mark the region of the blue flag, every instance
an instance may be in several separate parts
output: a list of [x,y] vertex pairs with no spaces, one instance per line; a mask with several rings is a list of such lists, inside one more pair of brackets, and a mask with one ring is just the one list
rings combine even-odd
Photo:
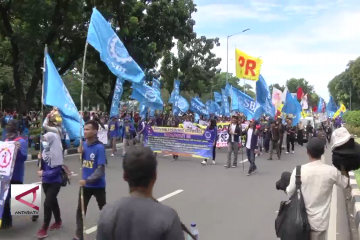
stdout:
[[180,95],[179,94],[178,107],[178,108],[181,112],[186,113],[189,109],[190,105],[189,107],[189,104],[185,98]]
[[214,92],[214,96],[215,102],[220,103],[218,102],[222,102],[222,95],[220,93],[216,92]]
[[44,104],[50,106],[57,107],[61,115],[64,128],[65,128],[68,134],[70,139],[80,138],[80,128],[83,133],[82,125],[84,124],[80,124],[80,116],[78,110],[71,97],[68,91],[51,59],[47,53],[46,58],[45,74],[44,89]]
[[112,102],[110,113],[110,117],[114,117],[112,116],[118,117],[119,113],[119,103],[123,93],[123,84],[124,80],[120,78],[117,78],[116,83],[114,90],[114,92]]
[[201,102],[198,98],[194,97],[191,100],[190,106],[190,110],[200,115],[207,116],[209,115],[206,105]]
[[295,126],[296,126],[300,119],[302,108],[299,102],[292,96],[290,92],[287,92],[286,95],[285,105],[283,106],[282,111],[284,113],[293,115],[293,120],[292,125]]
[[194,122],[197,123],[199,122],[200,118],[199,114],[197,113],[195,113],[194,116]]
[[153,88],[158,89],[156,90],[160,91],[160,81],[159,80],[154,78],[152,82],[152,84]]
[[227,96],[231,96],[232,92],[232,87],[233,89],[232,85],[230,85],[227,81],[225,88],[225,95]]
[[261,74],[260,73],[259,79],[256,83],[256,100],[260,105],[263,109],[263,112],[273,118],[275,117],[275,111],[276,111],[275,107],[272,103],[272,96],[271,96],[269,88]]
[[160,94],[160,92],[152,87],[145,84],[134,84],[133,82],[132,87],[132,93],[131,98],[136,100],[144,104],[151,109],[158,110],[162,110],[163,108],[163,103]]
[[257,118],[262,114],[258,112],[257,116],[255,117],[256,112],[260,106],[255,100],[248,95],[237,89],[233,87],[232,89],[231,100],[232,98],[231,105],[231,110],[234,111],[238,111],[243,113],[247,118],[248,119]]
[[180,82],[179,80],[175,80],[174,85],[173,94],[174,92],[173,99],[173,108],[172,106],[173,114],[174,116],[178,116],[180,112],[180,110],[178,106],[180,93]]
[[226,94],[226,90],[222,89],[221,88],[222,94],[222,109],[223,115],[227,116],[225,117],[230,117],[230,111],[229,106],[228,95]]
[[334,100],[334,99],[331,95],[328,103],[326,107],[326,111],[328,112],[328,116],[330,117],[334,117],[333,116],[335,113],[339,108]]
[[110,23],[108,23],[97,9],[93,7],[93,12],[91,16],[90,23],[88,30],[87,41],[90,44],[100,53],[100,57],[103,62],[105,62],[108,67],[113,74],[124,79],[134,83],[138,83],[142,82],[145,76],[143,72],[136,62],[134,61],[117,35],[111,27]]
[[140,103],[140,113],[139,114],[142,119],[145,119],[146,118],[147,108],[144,104]]

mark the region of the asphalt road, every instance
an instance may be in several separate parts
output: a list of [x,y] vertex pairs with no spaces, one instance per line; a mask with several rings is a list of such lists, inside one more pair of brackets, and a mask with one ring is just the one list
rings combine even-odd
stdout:
[[[200,233],[200,238],[206,240],[234,239],[255,240],[275,240],[274,221],[281,201],[287,199],[285,192],[275,190],[275,184],[283,171],[292,171],[296,165],[307,163],[307,159],[305,147],[296,146],[295,154],[283,155],[281,160],[267,161],[268,153],[256,158],[258,172],[251,176],[245,176],[250,163],[244,162],[245,171],[240,162],[236,169],[225,169],[223,166],[226,160],[226,150],[217,151],[217,165],[200,166],[201,159],[179,157],[178,161],[172,163],[172,156],[158,155],[158,178],[154,191],[155,197],[161,200],[163,204],[173,207],[178,213],[182,222],[188,225],[192,222],[196,222]],[[80,175],[73,177],[71,185],[61,189],[59,200],[64,227],[57,231],[49,232],[48,240],[63,240],[70,239],[74,236],[75,228],[75,215],[79,188],[77,183]],[[109,166],[106,170],[107,188],[107,199],[109,203],[128,195],[128,187],[122,178],[121,157],[109,157]],[[33,223],[27,218],[15,218],[13,228],[9,230],[0,230],[0,240],[7,240],[17,239],[22,240],[36,239],[35,235],[42,224],[42,212],[38,222]],[[346,233],[348,229],[347,223],[343,220],[346,213],[344,202],[341,191],[337,191],[338,200],[334,206],[336,213],[332,215],[332,230],[336,225],[335,230],[329,238],[336,240],[348,240]],[[99,211],[95,199],[91,199],[86,218],[87,240],[94,240],[96,235],[96,222],[99,215]],[[35,162],[27,162],[26,167],[26,183],[40,182],[36,174],[37,168]],[[77,174],[79,174],[79,156],[68,156],[65,163]],[[238,160],[242,160],[240,152]],[[340,223],[335,219],[341,219]]]

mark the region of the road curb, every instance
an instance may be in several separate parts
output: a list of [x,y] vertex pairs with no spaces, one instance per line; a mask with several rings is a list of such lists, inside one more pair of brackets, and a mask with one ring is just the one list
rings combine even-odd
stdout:
[[355,224],[356,227],[358,232],[360,233],[360,190],[358,185],[356,181],[354,172],[349,172],[350,179],[351,195],[351,204],[353,207],[353,213]]
[[[66,156],[70,156],[78,153],[77,150],[77,148],[72,148],[65,150],[64,155]],[[27,157],[27,161],[33,160],[37,160],[38,158],[38,154],[28,154]],[[123,143],[120,143],[116,144],[117,149],[118,148],[122,148],[123,147]],[[106,150],[110,150],[111,149],[109,145],[106,145]]]

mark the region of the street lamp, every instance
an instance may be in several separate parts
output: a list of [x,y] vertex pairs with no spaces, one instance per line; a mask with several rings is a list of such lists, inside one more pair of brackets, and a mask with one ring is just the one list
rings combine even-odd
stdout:
[[[227,71],[226,78],[226,82],[228,82],[228,46],[229,38],[236,35],[243,33],[251,29],[247,28],[240,32],[227,36],[227,58],[226,56],[227,60]],[[236,62],[236,59],[235,60]]]

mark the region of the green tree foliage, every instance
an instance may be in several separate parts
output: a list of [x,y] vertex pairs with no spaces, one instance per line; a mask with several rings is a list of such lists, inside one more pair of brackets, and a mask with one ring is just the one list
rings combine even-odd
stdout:
[[284,85],[280,86],[277,82],[276,84],[271,84],[269,87],[270,92],[272,95],[273,89],[274,87],[278,89],[283,92],[285,90],[285,86]]
[[[173,38],[178,39],[185,43],[194,38],[193,27],[195,23],[191,18],[191,14],[196,11],[195,5],[192,0],[165,1],[161,0],[146,1],[130,0],[125,1],[111,0],[58,0],[54,1],[42,0],[31,0],[25,1],[3,0],[0,4],[0,50],[1,54],[0,67],[6,66],[11,68],[15,95],[19,110],[27,110],[35,104],[34,99],[38,95],[42,73],[44,46],[48,46],[50,54],[61,76],[81,63],[87,32],[88,23],[94,6],[110,21],[132,57],[145,71],[155,67],[158,60],[162,57],[162,52],[170,50],[173,46]],[[99,55],[89,48],[89,54],[87,61],[86,84],[98,94],[109,107],[115,83],[114,78],[106,67],[99,67],[106,64],[99,61]]]
[[317,106],[317,105],[319,101],[319,97],[314,90],[314,86],[309,84],[309,82],[303,78],[298,79],[294,78],[290,78],[292,79],[287,80],[286,85],[287,88],[290,93],[296,93],[299,86],[300,87],[301,87],[304,93],[304,94],[308,94],[308,101],[309,107]]
[[219,40],[218,38],[212,39],[208,39],[204,36],[194,39],[189,42],[185,43],[178,41],[177,46],[177,56],[170,51],[165,52],[163,60],[162,60],[160,72],[166,89],[171,92],[173,88],[173,83],[174,79],[178,79],[181,81],[180,88],[183,91],[192,91],[199,94],[200,98],[202,93],[211,92],[211,86],[215,79],[216,74],[220,72],[220,68],[217,68],[221,61],[221,59],[216,57],[212,51],[215,47],[220,46]]
[[330,94],[338,104],[343,103],[346,107],[350,109],[350,95],[351,97],[351,110],[356,110],[360,109],[360,56],[354,61],[350,61],[346,68],[343,72],[336,76],[329,82],[328,87]]

